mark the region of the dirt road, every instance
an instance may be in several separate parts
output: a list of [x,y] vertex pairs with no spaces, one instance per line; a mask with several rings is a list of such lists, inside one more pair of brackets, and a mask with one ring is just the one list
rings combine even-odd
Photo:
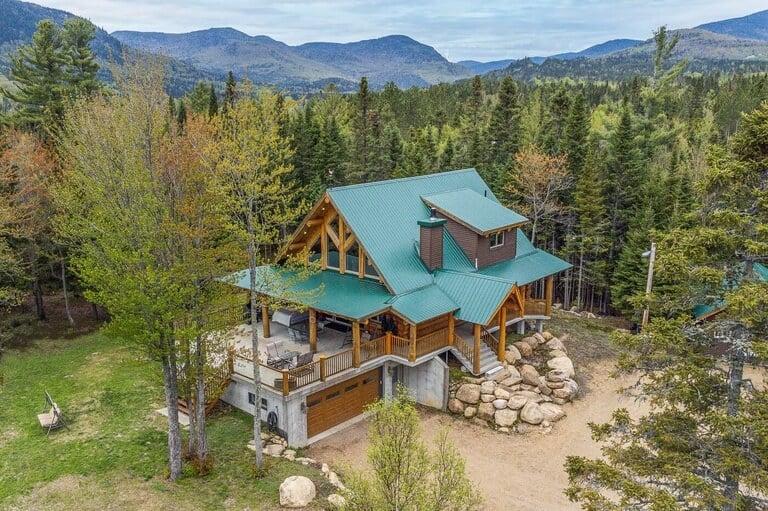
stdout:
[[[450,427],[449,438],[458,448],[466,461],[468,473],[485,497],[484,509],[491,511],[514,509],[518,511],[539,511],[543,509],[580,510],[579,505],[569,502],[562,492],[568,482],[563,467],[567,455],[600,456],[599,446],[591,440],[588,422],[606,422],[615,408],[624,407],[634,414],[642,413],[643,405],[617,393],[617,389],[633,380],[616,380],[609,377],[612,361],[603,361],[581,369],[582,394],[578,400],[564,407],[568,415],[554,426],[549,434],[504,435],[487,428],[440,413],[426,411],[421,414],[424,437],[430,441],[442,427]],[[363,422],[314,444],[308,450],[308,455],[339,467],[348,466],[359,469],[366,468],[367,422]]]

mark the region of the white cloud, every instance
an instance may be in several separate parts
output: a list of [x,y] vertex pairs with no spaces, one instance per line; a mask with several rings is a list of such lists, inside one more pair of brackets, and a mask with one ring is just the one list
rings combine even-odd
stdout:
[[432,46],[451,60],[491,60],[574,51],[614,38],[649,39],[653,30],[664,23],[671,28],[686,28],[712,21],[741,16],[766,8],[765,0],[741,0],[737,3],[718,0],[556,0],[485,0],[481,3],[462,0],[259,0],[231,0],[226,3],[200,0],[35,0],[46,6],[65,10],[87,18],[109,31],[126,30],[184,32],[212,27],[230,26],[252,35],[266,35],[292,45],[313,41],[347,42],[393,34],[404,34]]

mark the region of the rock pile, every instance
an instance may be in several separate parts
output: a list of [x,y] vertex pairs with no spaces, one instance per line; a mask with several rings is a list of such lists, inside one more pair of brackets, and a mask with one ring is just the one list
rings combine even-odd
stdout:
[[461,382],[452,385],[448,407],[449,411],[491,426],[507,433],[513,430],[521,433],[531,431],[534,425],[548,431],[552,424],[567,415],[562,407],[576,396],[578,392],[574,366],[563,343],[548,332],[534,334],[508,346],[502,370],[487,378],[464,377]]

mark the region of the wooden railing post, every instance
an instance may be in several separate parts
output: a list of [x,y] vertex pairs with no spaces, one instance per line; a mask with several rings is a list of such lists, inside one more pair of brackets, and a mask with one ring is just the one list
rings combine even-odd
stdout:
[[480,372],[481,345],[481,324],[474,324],[473,331],[474,340],[473,355],[473,372],[476,374]]
[[360,346],[361,338],[360,325],[358,321],[354,321],[352,325],[353,341],[353,367],[357,368],[360,367]]
[[289,383],[289,374],[288,370],[283,369],[285,370],[282,370],[282,390],[283,396],[287,396],[289,393],[290,388]]
[[387,355],[391,355],[392,353],[392,334],[389,330],[385,335],[385,354]]
[[327,356],[325,355],[320,355],[319,359],[320,369],[320,377],[321,381],[325,381],[327,377],[327,373],[326,362]]
[[449,316],[448,325],[448,334],[447,332],[448,337],[447,344],[449,346],[453,346],[454,342],[455,334],[455,320],[452,312]]
[[417,329],[416,325],[411,325],[410,330],[410,339],[409,356],[409,360],[413,363],[416,359],[416,339]]
[[553,291],[553,276],[546,277],[545,292],[545,305],[544,316],[551,316],[552,297]]
[[499,327],[498,348],[497,359],[501,362],[505,361],[506,341],[506,315],[506,306],[502,306],[499,312]]

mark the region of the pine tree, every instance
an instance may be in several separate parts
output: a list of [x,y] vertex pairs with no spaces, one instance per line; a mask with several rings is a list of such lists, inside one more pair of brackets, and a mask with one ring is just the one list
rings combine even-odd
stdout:
[[368,180],[370,176],[373,153],[372,149],[373,143],[373,137],[371,121],[371,97],[369,92],[367,79],[364,75],[360,80],[358,92],[355,99],[357,108],[355,114],[353,125],[354,143],[355,152],[354,150],[352,165],[349,173],[349,177],[352,182],[364,182]]
[[67,60],[64,79],[66,86],[67,95],[88,95],[99,90],[102,86],[97,77],[99,66],[95,61],[95,55],[90,46],[95,38],[95,26],[89,21],[82,18],[69,18],[64,22],[62,32],[62,44]]
[[210,108],[210,94],[212,89],[206,84],[203,82],[197,82],[194,88],[187,96],[187,97],[191,111],[197,114],[207,114]]
[[21,46],[11,58],[10,76],[16,83],[18,91],[3,89],[2,94],[20,104],[21,108],[12,116],[12,122],[17,126],[33,130],[42,135],[48,130],[55,130],[61,120],[62,108],[63,85],[67,57],[63,50],[63,44],[60,29],[50,20],[43,20],[38,23],[31,45]]
[[577,93],[572,100],[565,126],[564,141],[564,151],[568,160],[568,167],[571,174],[574,179],[579,179],[580,174],[583,166],[587,151],[589,130],[589,112],[587,106],[586,99],[582,93]]
[[208,111],[207,113],[209,118],[213,117],[217,114],[219,110],[218,103],[218,99],[213,85],[211,83],[210,87],[208,105]]
[[499,87],[498,102],[491,115],[490,128],[493,159],[494,163],[503,167],[507,166],[513,159],[519,148],[520,130],[519,126],[521,109],[518,89],[514,80],[509,76],[504,76]]
[[225,112],[233,107],[236,99],[236,83],[232,71],[230,70],[227,75],[225,86],[223,102],[223,111]]

